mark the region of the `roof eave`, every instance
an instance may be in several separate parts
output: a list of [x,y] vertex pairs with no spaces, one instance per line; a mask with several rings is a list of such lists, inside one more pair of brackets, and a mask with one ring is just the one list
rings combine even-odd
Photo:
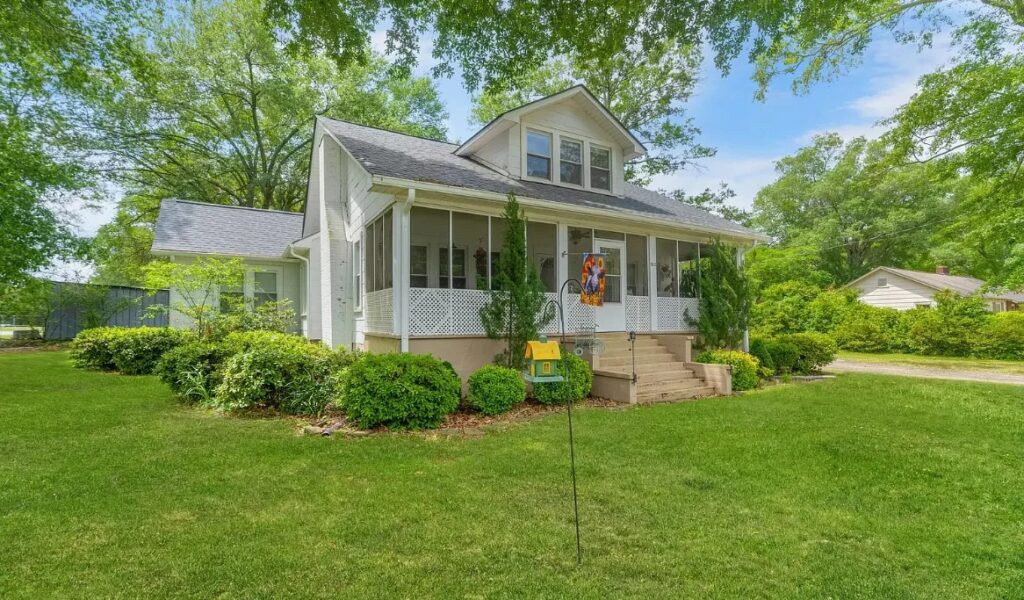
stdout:
[[[517,195],[517,199],[522,205],[604,217],[656,225],[665,226],[665,219],[626,212],[585,206],[579,206],[521,195]],[[373,182],[386,186],[446,193],[458,196],[466,196],[503,202],[507,199],[507,194],[439,184],[381,175],[372,175]],[[679,225],[700,233],[753,242],[766,242],[771,240],[769,236],[752,231],[742,232],[705,226],[688,222],[684,223],[680,222]]]

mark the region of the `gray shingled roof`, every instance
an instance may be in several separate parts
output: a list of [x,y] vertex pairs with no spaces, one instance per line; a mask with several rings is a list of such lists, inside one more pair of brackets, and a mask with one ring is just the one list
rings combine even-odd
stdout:
[[[949,290],[963,296],[974,294],[984,285],[984,281],[976,278],[966,276],[948,275],[887,267],[880,268],[938,290]],[[1024,303],[1024,294],[1005,292],[988,292],[982,295],[988,298],[1001,299],[1006,299],[1019,303]]]
[[302,237],[303,214],[229,206],[170,199],[166,199],[161,202],[152,248],[156,252],[202,253],[267,258],[283,258],[289,244]]
[[511,191],[521,196],[579,206],[619,211],[626,216],[635,215],[759,238],[763,236],[741,225],[692,206],[676,201],[661,194],[627,183],[622,197],[510,178],[469,158],[454,155],[457,145],[320,117],[320,121],[329,132],[336,137],[364,168],[371,174],[504,194]]

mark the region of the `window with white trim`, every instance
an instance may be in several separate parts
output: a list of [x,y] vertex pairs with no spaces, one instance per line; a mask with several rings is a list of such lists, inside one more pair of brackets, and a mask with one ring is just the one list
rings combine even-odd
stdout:
[[560,182],[576,185],[583,185],[583,146],[582,142],[566,138],[560,138],[560,159],[559,164]]
[[392,270],[392,210],[388,209],[373,221],[365,226],[362,247],[362,260],[364,268],[362,276],[365,287],[365,292],[369,293],[391,288],[393,283]]
[[591,144],[590,149],[590,187],[597,189],[610,190],[611,180],[611,153],[610,149],[600,147]]
[[551,180],[552,146],[552,134],[533,130],[527,130],[527,139],[526,170],[527,176]]
[[254,284],[253,297],[255,306],[259,306],[266,303],[278,301],[278,273],[274,271],[256,271],[253,276]]

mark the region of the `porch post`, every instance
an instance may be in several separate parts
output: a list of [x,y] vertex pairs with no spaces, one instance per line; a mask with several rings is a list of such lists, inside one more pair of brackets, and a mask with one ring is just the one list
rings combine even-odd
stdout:
[[394,250],[393,254],[398,264],[393,271],[396,275],[396,279],[393,284],[398,292],[398,301],[394,310],[396,317],[396,329],[400,336],[400,352],[409,352],[409,309],[410,261],[411,211],[416,195],[415,189],[409,189],[405,201],[396,204],[396,217],[394,221],[396,231],[395,242],[398,246]]
[[[742,269],[744,262],[745,248],[742,246],[737,246],[736,259],[737,267]],[[745,328],[743,335],[743,351],[749,352],[749,328]]]
[[[557,257],[556,280],[556,289],[560,289],[563,283],[572,276],[568,272],[568,258],[567,254],[568,244],[567,224],[563,223],[556,223],[556,253]],[[561,297],[557,300],[561,301]]]
[[657,321],[658,309],[657,311],[658,289],[656,245],[656,236],[647,236],[648,280],[648,288],[650,312],[649,318],[650,326],[653,331],[659,331],[659,326]]

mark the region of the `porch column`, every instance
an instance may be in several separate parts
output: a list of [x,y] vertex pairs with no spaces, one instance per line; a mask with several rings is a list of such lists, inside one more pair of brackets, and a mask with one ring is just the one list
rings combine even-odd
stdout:
[[658,282],[656,247],[656,236],[647,236],[648,280],[648,288],[650,312],[650,326],[653,331],[659,331],[659,325],[657,321],[658,312],[657,308],[658,294]]
[[[567,257],[568,241],[567,224],[563,223],[556,223],[556,254],[557,258],[556,279],[556,292],[559,290],[564,282],[572,276],[568,271],[568,255]],[[561,297],[557,300],[561,302]]]
[[[742,269],[744,262],[744,257],[746,249],[742,246],[737,246],[736,259],[737,267]],[[745,328],[744,330],[742,343],[743,351],[749,352],[749,328]]]
[[393,271],[395,277],[393,284],[396,294],[397,301],[394,311],[396,319],[396,326],[395,330],[400,336],[400,352],[409,352],[409,317],[410,253],[411,223],[411,209],[416,197],[416,189],[409,189],[404,202],[396,203],[394,224],[395,232],[393,238],[396,245],[392,253],[397,264]]

